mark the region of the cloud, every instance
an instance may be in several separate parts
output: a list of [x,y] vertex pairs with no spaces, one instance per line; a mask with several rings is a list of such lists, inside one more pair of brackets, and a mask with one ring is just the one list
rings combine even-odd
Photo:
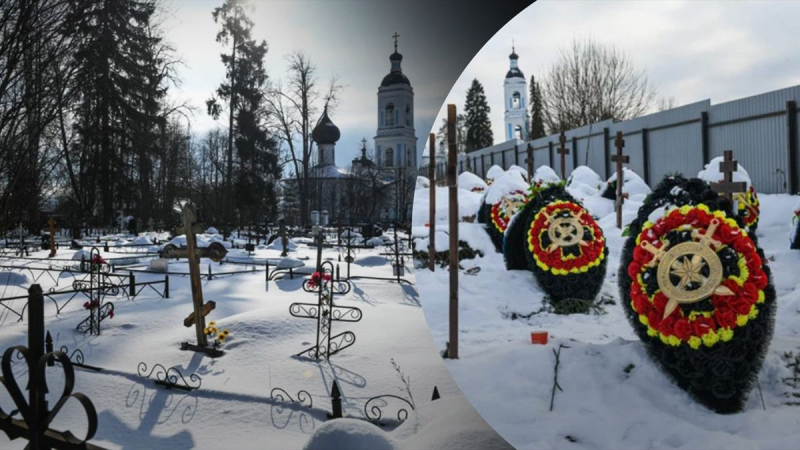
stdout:
[[[492,110],[491,117],[496,142],[503,141],[503,80],[513,39],[516,44],[520,67],[528,80],[531,75],[542,77],[557,58],[560,50],[569,46],[572,40],[589,38],[615,47],[625,53],[638,69],[644,69],[662,97],[674,97],[678,105],[710,98],[714,104],[800,84],[800,60],[796,40],[800,33],[800,22],[789,18],[800,17],[800,3],[789,2],[661,1],[640,2],[624,1],[563,1],[539,0],[515,17],[486,44],[466,68],[445,101],[463,107],[465,93],[472,79],[477,78],[483,83]],[[447,116],[444,104],[439,111],[439,118]]]

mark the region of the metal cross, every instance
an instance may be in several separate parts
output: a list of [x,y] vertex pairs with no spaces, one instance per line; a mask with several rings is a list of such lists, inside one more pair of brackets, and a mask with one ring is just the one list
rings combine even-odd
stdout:
[[616,187],[616,200],[615,205],[617,224],[618,229],[622,229],[622,208],[624,201],[623,187],[624,181],[624,173],[623,164],[629,163],[629,156],[622,153],[625,143],[622,131],[618,131],[614,143],[617,150],[616,154],[611,157],[612,162],[616,163],[617,184]]
[[400,36],[396,31],[392,37],[394,38],[394,47],[396,53],[397,51],[398,39]]

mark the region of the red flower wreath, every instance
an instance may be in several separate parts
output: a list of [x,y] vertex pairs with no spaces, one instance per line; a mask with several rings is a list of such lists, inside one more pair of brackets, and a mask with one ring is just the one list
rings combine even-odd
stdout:
[[[536,261],[537,266],[556,275],[566,275],[570,273],[585,273],[592,267],[598,266],[605,257],[605,249],[606,243],[601,230],[597,223],[585,209],[576,203],[563,201],[557,201],[548,205],[535,215],[528,233],[528,247]],[[566,211],[571,212],[591,235],[592,239],[584,241],[586,245],[575,245],[580,255],[564,254],[564,248],[558,246],[551,251],[542,247],[543,234],[547,233],[550,226],[550,222],[547,216],[554,217]]]
[[523,190],[516,190],[505,196],[491,207],[491,218],[492,224],[499,233],[503,234],[507,228],[513,216],[507,211],[503,200],[507,199],[511,201],[520,201],[524,203],[528,203],[528,199]]
[[[676,346],[686,343],[693,349],[699,348],[701,343],[709,347],[714,345],[720,340],[729,342],[735,329],[742,326],[758,315],[757,305],[764,302],[764,291],[769,281],[762,268],[762,262],[751,239],[737,226],[735,221],[728,219],[720,212],[712,213],[704,204],[673,209],[654,224],[647,224],[637,239],[632,261],[628,267],[628,274],[632,281],[630,290],[632,307],[639,316],[640,322],[648,327],[648,335],[659,338],[666,344]],[[686,316],[680,307],[676,308],[665,318],[664,314],[669,298],[658,289],[650,296],[643,285],[645,273],[648,269],[647,264],[655,257],[653,253],[644,249],[641,244],[645,241],[659,249],[664,245],[662,239],[671,231],[677,229],[706,231],[714,218],[720,222],[710,237],[720,242],[722,247],[728,247],[734,250],[738,257],[739,275],[730,275],[721,282],[720,286],[729,289],[732,294],[726,295],[715,293],[711,295],[712,311],[696,311]],[[715,253],[722,248],[714,248]]]

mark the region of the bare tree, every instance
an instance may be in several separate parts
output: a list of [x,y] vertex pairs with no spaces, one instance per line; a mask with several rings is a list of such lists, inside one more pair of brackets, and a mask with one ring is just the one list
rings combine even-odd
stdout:
[[331,111],[337,104],[342,87],[336,77],[332,78],[325,93],[321,94],[317,86],[318,80],[316,67],[308,56],[297,50],[286,57],[289,64],[287,87],[279,83],[272,87],[266,100],[273,122],[272,128],[288,154],[284,164],[291,164],[299,187],[301,223],[305,224],[309,218],[312,191],[309,180],[312,163],[313,143],[311,135],[319,110],[317,105],[321,100],[324,107]]
[[644,71],[637,70],[629,59],[618,49],[589,40],[574,40],[570,48],[561,50],[559,58],[543,79],[542,92],[545,109],[545,122],[551,133],[575,128],[608,119],[620,121],[639,116],[651,110],[655,97],[655,92]]

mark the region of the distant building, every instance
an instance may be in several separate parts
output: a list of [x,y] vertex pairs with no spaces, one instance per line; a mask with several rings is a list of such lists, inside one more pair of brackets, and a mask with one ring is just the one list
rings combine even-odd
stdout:
[[526,101],[527,89],[527,84],[524,75],[518,65],[518,61],[519,57],[512,45],[512,52],[509,56],[510,66],[504,80],[505,114],[504,112],[505,140],[519,139],[525,141],[529,140],[529,124]]

